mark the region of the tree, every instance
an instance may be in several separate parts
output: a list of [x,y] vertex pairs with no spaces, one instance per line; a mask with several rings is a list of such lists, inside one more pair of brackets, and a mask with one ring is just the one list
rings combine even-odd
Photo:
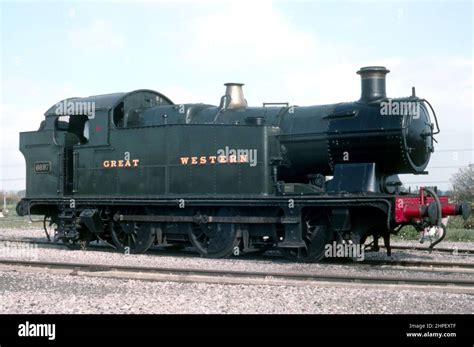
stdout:
[[[453,187],[452,193],[452,197],[455,203],[459,203],[466,202],[472,205],[474,201],[474,164],[470,164],[470,165],[464,168],[459,169],[451,178],[451,182]],[[474,219],[473,212],[471,212],[471,215],[468,220],[463,223],[464,228],[469,229],[474,228]]]
[[474,164],[470,164],[469,166],[460,169],[452,176],[451,181],[453,188],[453,199],[458,203],[466,201],[466,202],[473,203],[474,201]]

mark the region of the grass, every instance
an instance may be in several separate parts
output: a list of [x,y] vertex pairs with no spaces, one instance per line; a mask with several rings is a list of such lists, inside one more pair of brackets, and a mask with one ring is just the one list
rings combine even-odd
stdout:
[[474,241],[474,230],[466,229],[457,229],[451,228],[450,230],[449,228],[446,236],[446,240],[449,241],[455,241],[470,242]]
[[[15,206],[11,205],[7,205],[8,213],[4,214],[4,218],[0,218],[0,228],[9,229],[42,229],[42,223],[31,223],[28,217],[22,217],[17,215],[15,210]],[[43,216],[32,216],[32,220],[43,220]]]
[[[452,228],[448,227],[446,236],[444,240],[448,241],[474,242],[474,230],[466,229],[462,229]],[[394,240],[416,240],[420,239],[420,233],[410,226],[408,226],[403,228],[398,235],[392,236]]]

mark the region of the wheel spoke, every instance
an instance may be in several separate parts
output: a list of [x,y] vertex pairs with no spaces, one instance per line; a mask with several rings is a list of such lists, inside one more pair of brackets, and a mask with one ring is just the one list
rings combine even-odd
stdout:
[[[232,253],[235,246],[238,245],[236,226],[232,224],[216,223],[209,223],[207,224],[190,224],[188,233],[189,239],[193,245],[202,256],[214,258],[219,258],[228,256]],[[197,212],[201,215],[213,216],[211,215],[224,216],[229,215],[234,212],[227,208],[221,208],[216,215],[215,210],[210,209]]]
[[[150,248],[154,240],[154,233],[152,232],[151,225],[147,223],[136,223],[132,222],[130,223],[112,222],[110,226],[112,240],[119,251],[124,252],[127,246],[131,254],[132,253],[143,253]],[[124,212],[127,213],[132,214],[137,212],[129,211]]]

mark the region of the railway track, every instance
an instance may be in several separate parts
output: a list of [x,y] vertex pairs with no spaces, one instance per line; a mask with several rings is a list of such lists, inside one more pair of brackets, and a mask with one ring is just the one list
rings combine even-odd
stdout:
[[[451,254],[455,253],[462,254],[474,254],[474,249],[468,249],[448,248],[439,248],[437,247],[433,249],[433,252],[451,253]],[[428,247],[414,246],[407,246],[395,245],[390,247],[393,249],[406,250],[427,251],[428,251]],[[384,247],[379,247],[382,248],[386,248]]]
[[[441,272],[454,272],[470,270],[474,273],[474,263],[437,261],[397,260],[396,259],[390,260],[366,259],[360,262],[343,261],[338,259],[334,260],[326,260],[323,264],[354,266],[384,266],[387,270],[389,266],[407,269],[409,268],[414,269],[419,268],[420,271]],[[0,242],[29,243],[43,246],[67,249],[67,246],[61,243],[53,243],[48,241],[38,240],[34,238],[24,238],[20,239],[0,239]],[[174,256],[200,257],[197,253],[163,249],[151,248],[147,253]],[[116,250],[104,244],[90,244],[87,249],[116,253]],[[269,258],[261,255],[257,256],[248,253],[244,258],[255,260],[263,259],[267,260]],[[272,259],[282,259],[282,256],[272,255]],[[414,249],[409,247],[399,249]],[[465,251],[473,251],[467,248]]]
[[408,276],[373,276],[347,275],[307,272],[268,272],[203,269],[177,268],[132,266],[100,264],[72,263],[16,260],[10,259],[0,259],[0,267],[17,271],[29,271],[36,270],[80,276],[87,276],[113,278],[159,281],[197,282],[225,284],[270,285],[308,285],[375,286],[379,288],[386,287],[400,289],[438,290],[453,292],[474,294],[474,281],[473,277],[465,278],[424,278]]
[[378,269],[385,270],[406,270],[418,272],[443,273],[459,273],[474,276],[474,263],[432,261],[398,260],[379,260],[367,259],[360,263],[361,266],[377,267]]

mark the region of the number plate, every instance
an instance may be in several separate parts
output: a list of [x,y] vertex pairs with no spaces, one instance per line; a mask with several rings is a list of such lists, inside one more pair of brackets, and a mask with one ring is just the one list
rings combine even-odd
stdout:
[[50,173],[51,171],[51,162],[49,161],[43,161],[41,162],[35,162],[34,167],[34,172],[37,173]]

